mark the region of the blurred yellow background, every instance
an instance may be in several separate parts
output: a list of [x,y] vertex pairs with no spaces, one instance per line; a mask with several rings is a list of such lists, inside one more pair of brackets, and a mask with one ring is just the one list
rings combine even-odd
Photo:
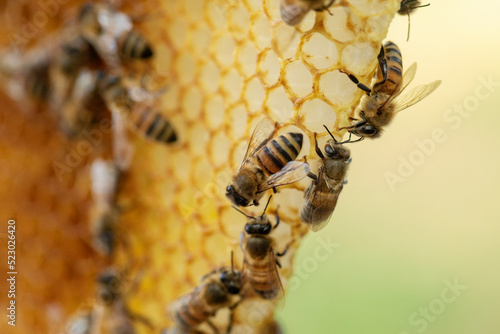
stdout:
[[[295,277],[290,285],[285,309],[277,316],[286,333],[384,334],[445,333],[463,334],[478,333],[500,333],[500,194],[500,136],[498,126],[500,119],[500,23],[498,16],[499,3],[491,1],[432,1],[429,7],[418,9],[411,18],[411,39],[406,43],[407,18],[399,15],[393,20],[388,38],[401,46],[406,69],[414,60],[418,62],[417,76],[410,87],[440,79],[444,81],[436,92],[415,106],[402,112],[377,141],[366,140],[350,146],[353,160],[348,175],[348,183],[344,188],[331,222],[319,233],[309,235],[299,251],[295,264]],[[321,241],[334,244],[328,249],[318,250]]]

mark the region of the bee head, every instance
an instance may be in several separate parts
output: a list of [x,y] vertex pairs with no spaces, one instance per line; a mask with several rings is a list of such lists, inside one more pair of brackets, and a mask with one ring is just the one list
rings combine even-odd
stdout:
[[350,151],[348,148],[344,147],[339,143],[334,143],[330,141],[325,145],[325,152],[326,156],[332,159],[339,160],[343,160],[347,161],[350,157]]
[[241,274],[239,271],[235,271],[232,269],[230,270],[223,270],[220,275],[219,277],[221,282],[226,288],[229,293],[234,295],[239,294],[240,291],[242,287],[241,278]]
[[226,196],[234,205],[245,207],[249,205],[249,200],[245,198],[238,194],[232,185],[229,185],[226,189]]
[[379,130],[374,126],[368,123],[365,123],[365,124],[358,126],[355,127],[352,132],[356,135],[364,137],[376,137],[379,132]]
[[121,284],[116,271],[112,270],[108,270],[98,276],[97,280],[99,288],[98,289],[98,298],[103,304],[108,305],[112,303],[116,299],[119,294]]
[[270,233],[272,229],[272,225],[270,223],[267,218],[267,216],[264,216],[266,220],[257,218],[252,218],[253,221],[250,222],[245,225],[245,232],[250,235],[255,234],[266,235]]

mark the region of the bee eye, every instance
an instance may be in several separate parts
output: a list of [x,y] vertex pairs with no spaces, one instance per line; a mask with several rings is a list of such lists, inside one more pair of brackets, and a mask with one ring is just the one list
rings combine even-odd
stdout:
[[325,148],[325,152],[328,157],[333,158],[337,158],[339,157],[339,153],[331,146],[330,145],[326,145]]
[[365,136],[373,136],[377,134],[378,132],[378,131],[374,126],[370,125],[363,125],[359,131],[359,133]]
[[107,305],[108,305],[113,302],[114,298],[112,293],[108,290],[107,289],[103,289],[98,293],[98,297],[101,302]]

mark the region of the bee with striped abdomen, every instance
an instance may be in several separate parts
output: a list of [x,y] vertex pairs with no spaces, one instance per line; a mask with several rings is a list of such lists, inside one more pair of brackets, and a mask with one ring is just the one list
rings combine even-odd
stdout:
[[350,126],[338,129],[346,129],[353,134],[362,137],[376,138],[380,136],[384,127],[388,125],[397,113],[415,104],[430,94],[440,85],[441,81],[438,80],[428,84],[418,86],[413,89],[404,96],[395,100],[411,82],[414,78],[416,71],[416,63],[412,64],[408,70],[403,74],[403,65],[401,53],[397,45],[391,42],[387,42],[381,49],[379,56],[379,66],[376,73],[378,81],[370,88],[360,82],[355,76],[344,71],[353,82],[368,95],[365,101],[360,105],[361,109],[359,113],[361,121],[353,119],[356,122]]
[[258,205],[258,200],[263,196],[265,191],[271,189],[298,181],[304,177],[309,173],[309,165],[304,162],[295,161],[302,147],[303,134],[299,133],[290,132],[273,139],[276,132],[277,123],[273,124],[266,118],[257,125],[252,135],[242,164],[238,172],[234,175],[232,183],[226,189],[226,197],[232,201],[236,206],[247,206],[251,204]]
[[120,210],[117,203],[117,195],[122,179],[123,172],[118,169],[117,165],[113,162],[96,159],[91,166],[91,187],[94,204],[91,224],[94,235],[94,246],[101,252],[109,256],[112,255],[115,247],[116,235],[115,230],[120,214]]
[[280,0],[280,13],[283,20],[286,24],[293,26],[299,24],[310,10],[319,11],[329,10],[328,9],[336,0]]
[[138,86],[134,86],[130,87],[126,85],[121,77],[107,74],[101,72],[98,79],[98,87],[111,113],[117,115],[123,115],[132,123],[135,130],[146,138],[157,142],[170,143],[177,141],[177,135],[171,123],[160,112],[155,105],[158,99],[158,95]]
[[133,29],[133,23],[130,17],[123,13],[115,10],[108,5],[88,3],[81,8],[78,19],[81,33],[84,38],[89,41],[106,64],[111,67],[118,67],[120,60],[141,59],[150,59],[153,55],[153,51],[151,45],[140,33]]
[[401,15],[407,15],[408,17],[408,28],[407,41],[409,40],[410,32],[410,15],[415,9],[428,6],[431,4],[420,5],[420,1],[418,0],[402,0],[400,4],[400,8],[397,13]]
[[315,133],[315,148],[318,155],[322,160],[322,165],[310,186],[305,192],[306,203],[301,210],[300,215],[301,220],[309,225],[310,229],[314,231],[319,231],[327,224],[336,206],[339,195],[343,188],[345,176],[350,162],[350,150],[342,145],[346,142],[337,142],[335,138],[325,126],[332,139],[329,140],[325,146],[324,153],[319,149]]
[[134,327],[134,322],[139,321],[151,329],[153,328],[149,320],[140,315],[131,313],[127,307],[124,296],[124,280],[121,274],[113,268],[109,268],[102,272],[97,279],[98,291],[97,296],[102,308],[97,310],[99,316],[102,320],[102,327],[106,328],[106,333],[121,334],[134,334],[138,332]]
[[[274,253],[274,239],[268,235],[279,225],[280,221],[278,213],[276,213],[276,224],[272,226],[265,212],[272,196],[271,195],[261,216],[255,217],[249,216],[234,207],[238,211],[249,218],[245,226],[245,230],[242,234],[241,247],[244,253],[243,272],[243,282],[245,286],[251,288],[251,291],[256,293],[263,299],[280,301],[284,295],[280,277],[277,266],[281,266],[275,256],[282,256],[286,254],[288,247],[281,253]],[[242,294],[246,297],[247,293]]]
[[239,303],[241,299],[239,295],[242,287],[241,275],[240,271],[234,269],[233,258],[231,253],[231,267],[223,267],[208,274],[202,278],[202,284],[194,289],[191,293],[187,294],[180,298],[173,312],[173,319],[176,325],[175,328],[169,329],[165,332],[170,334],[177,333],[197,333],[196,328],[205,322],[215,333],[219,332],[216,327],[212,323],[209,318],[213,316],[220,310],[227,307],[231,312],[227,333],[230,332],[232,324],[232,311]]

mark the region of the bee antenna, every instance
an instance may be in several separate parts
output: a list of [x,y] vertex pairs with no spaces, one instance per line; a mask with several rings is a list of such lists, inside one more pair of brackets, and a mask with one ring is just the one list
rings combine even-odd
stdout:
[[326,130],[330,135],[335,142],[336,144],[337,142],[337,141],[333,135],[329,130],[325,124],[324,127]]
[[255,218],[251,216],[249,216],[245,213],[237,208],[238,207],[232,206],[235,210],[239,212],[248,218]]
[[272,195],[271,195],[268,200],[265,207],[262,216],[261,214],[261,219],[262,219],[264,215],[269,204],[272,197]]

